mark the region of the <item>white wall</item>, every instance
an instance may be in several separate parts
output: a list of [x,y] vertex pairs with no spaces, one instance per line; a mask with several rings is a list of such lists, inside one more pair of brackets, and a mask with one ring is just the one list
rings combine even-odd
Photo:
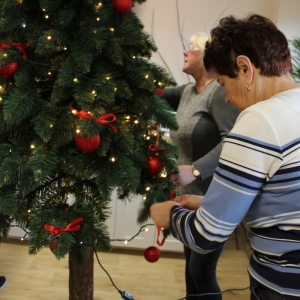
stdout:
[[280,30],[285,33],[285,34],[288,39],[292,39],[296,37],[300,37],[300,0],[281,0],[280,2],[278,20],[277,25]]
[[178,84],[182,84],[192,80],[192,78],[188,78],[181,70],[183,63],[183,51],[184,49],[181,37],[188,43],[190,36],[200,31],[209,33],[212,28],[217,24],[220,18],[231,14],[239,17],[243,17],[251,13],[257,13],[265,16],[269,18],[285,33],[288,38],[292,36],[300,36],[300,0],[146,0],[148,1],[140,5],[136,5],[133,9],[144,25],[144,30],[152,35],[158,48],[158,52],[153,54],[152,60],[156,63],[165,67],[174,77]]

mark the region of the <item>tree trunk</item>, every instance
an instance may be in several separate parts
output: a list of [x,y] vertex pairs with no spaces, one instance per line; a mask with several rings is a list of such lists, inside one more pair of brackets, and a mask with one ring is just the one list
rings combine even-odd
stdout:
[[81,265],[77,265],[74,259],[70,253],[69,257],[69,300],[93,300],[93,277],[94,257],[93,248],[89,247],[87,251],[87,255],[85,263]]

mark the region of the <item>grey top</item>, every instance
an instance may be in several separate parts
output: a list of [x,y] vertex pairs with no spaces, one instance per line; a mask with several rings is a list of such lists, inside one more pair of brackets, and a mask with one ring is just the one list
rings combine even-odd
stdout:
[[166,88],[161,98],[164,98],[177,113],[176,116],[179,126],[178,131],[170,131],[170,135],[173,142],[179,146],[180,152],[177,165],[193,165],[201,172],[202,180],[198,179],[180,189],[180,194],[194,194],[201,195],[205,194],[211,181],[215,168],[217,167],[222,147],[222,141],[226,135],[230,132],[240,111],[234,105],[225,103],[225,95],[224,88],[219,85],[216,80],[212,80],[200,93],[196,92],[194,83],[188,84],[173,88]]

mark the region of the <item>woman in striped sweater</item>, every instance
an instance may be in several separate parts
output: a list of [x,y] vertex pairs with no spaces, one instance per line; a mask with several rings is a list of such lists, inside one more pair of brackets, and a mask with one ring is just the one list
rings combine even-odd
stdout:
[[234,104],[242,110],[232,130],[224,140],[219,163],[208,191],[204,197],[189,195],[178,197],[175,202],[171,201],[152,205],[150,215],[157,226],[171,229],[173,235],[193,250],[200,253],[210,253],[223,245],[238,224],[243,220],[249,227],[249,237],[253,250],[248,269],[250,278],[251,300],[281,300],[300,299],[300,89],[291,76],[292,69],[290,52],[286,38],[269,19],[258,15],[252,15],[244,19],[237,19],[231,16],[222,19],[217,27],[211,31],[212,42],[206,44],[204,61],[206,69],[211,72],[216,72],[219,84],[225,87],[226,101]]

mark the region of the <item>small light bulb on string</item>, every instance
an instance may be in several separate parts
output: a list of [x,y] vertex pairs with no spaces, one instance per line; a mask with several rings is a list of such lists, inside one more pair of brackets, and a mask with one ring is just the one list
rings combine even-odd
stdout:
[[64,48],[63,46],[63,50],[67,50],[67,49],[66,45]]
[[137,56],[132,56],[133,59],[137,58],[135,57]]
[[20,25],[24,28],[26,28],[26,23],[24,22]]
[[149,191],[151,188],[150,187],[146,187],[146,191]]
[[30,148],[33,149],[36,147],[33,145],[31,145]]
[[29,209],[28,212],[29,213],[32,211]]
[[146,139],[149,140],[150,140],[150,136],[147,136]]
[[125,246],[128,242],[126,239],[124,242]]
[[94,96],[96,93],[96,91],[93,90],[92,93]]
[[80,130],[78,129],[77,128],[76,133],[80,133]]
[[138,120],[135,120],[134,123],[137,124],[139,123]]
[[160,82],[158,82],[158,85],[161,86],[163,84]]
[[147,197],[145,195],[143,198],[144,203],[147,199]]
[[74,82],[76,82],[77,84],[78,80],[77,78],[76,78],[74,78]]
[[148,232],[149,229],[147,228],[146,227],[144,231],[147,232]]
[[146,80],[149,76],[150,75],[145,75]]
[[106,77],[107,80],[110,80],[110,77]]
[[52,36],[48,36],[47,39],[50,41],[52,38]]
[[113,29],[112,27],[108,29],[112,32],[114,32],[114,28]]
[[109,160],[111,160],[111,162],[115,162],[117,160],[113,157]]
[[48,19],[49,17],[49,15],[45,15],[45,19]]
[[100,18],[98,17],[95,19],[98,21],[100,21]]

